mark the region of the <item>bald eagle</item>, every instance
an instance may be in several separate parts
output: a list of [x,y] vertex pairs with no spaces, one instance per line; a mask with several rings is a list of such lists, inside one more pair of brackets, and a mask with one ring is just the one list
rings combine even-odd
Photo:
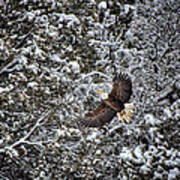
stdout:
[[113,80],[113,83],[114,81],[113,87],[106,99],[102,100],[102,101],[100,104],[94,111],[90,112],[80,119],[80,124],[86,127],[99,127],[104,125],[105,124],[110,122],[117,113],[123,122],[123,119],[120,117],[122,113],[125,108],[125,106],[124,104],[128,102],[132,93],[132,83],[130,77],[126,74],[120,73],[118,76],[117,74]]

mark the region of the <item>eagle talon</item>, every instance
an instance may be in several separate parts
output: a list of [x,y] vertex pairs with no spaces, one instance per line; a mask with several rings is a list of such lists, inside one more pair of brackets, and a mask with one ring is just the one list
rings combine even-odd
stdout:
[[131,118],[133,114],[134,108],[133,104],[127,104],[126,106],[125,104],[125,109],[120,112],[117,113],[117,115],[120,121],[124,123],[127,122],[129,123],[131,120]]
[[120,121],[124,123],[125,123],[123,116],[123,111],[119,112],[117,112],[117,115]]

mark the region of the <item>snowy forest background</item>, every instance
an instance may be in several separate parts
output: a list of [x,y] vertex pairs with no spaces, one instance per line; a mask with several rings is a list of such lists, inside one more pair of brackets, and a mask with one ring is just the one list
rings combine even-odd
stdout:
[[[96,0],[66,0],[62,1],[52,0],[0,0],[0,180],[23,179],[123,179],[151,179],[155,180],[162,179],[180,179],[180,49],[180,0],[110,0],[104,1]],[[112,81],[114,74],[114,66],[120,72],[128,73],[132,77],[133,87],[133,94],[130,101],[136,107],[130,124],[121,123],[116,116],[111,123],[99,128],[83,128],[78,125],[78,118],[96,107],[102,98],[96,94],[97,89],[108,93],[112,86]]]

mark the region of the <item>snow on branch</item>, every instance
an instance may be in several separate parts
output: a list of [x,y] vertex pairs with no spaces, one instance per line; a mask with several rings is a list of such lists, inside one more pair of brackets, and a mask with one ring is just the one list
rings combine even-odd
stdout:
[[[0,70],[0,75],[4,73],[5,72],[10,72],[14,71],[15,68],[16,70],[16,66],[13,66],[19,62],[19,60],[17,59],[15,59],[9,63],[3,68]],[[13,68],[10,68],[11,67]]]
[[105,74],[97,71],[93,71],[93,72],[86,74],[87,75],[82,74],[82,78],[84,79],[90,76],[97,75],[104,77],[108,79],[110,79],[108,78],[110,77]]
[[45,121],[44,121],[47,116],[50,116],[48,115],[52,112],[50,111],[47,112],[38,119],[36,123],[26,135],[17,141],[10,145],[2,148],[0,148],[0,153],[11,152],[15,152],[14,148],[22,144],[26,144],[37,145],[42,146],[42,142],[32,142],[28,140],[29,138],[37,128],[41,125],[45,123]]

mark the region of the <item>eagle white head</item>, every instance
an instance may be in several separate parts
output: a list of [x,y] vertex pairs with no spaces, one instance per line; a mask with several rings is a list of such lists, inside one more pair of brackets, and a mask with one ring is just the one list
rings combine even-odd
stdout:
[[108,99],[108,94],[103,92],[99,90],[98,89],[97,94],[100,94],[102,99],[104,99],[102,100]]

